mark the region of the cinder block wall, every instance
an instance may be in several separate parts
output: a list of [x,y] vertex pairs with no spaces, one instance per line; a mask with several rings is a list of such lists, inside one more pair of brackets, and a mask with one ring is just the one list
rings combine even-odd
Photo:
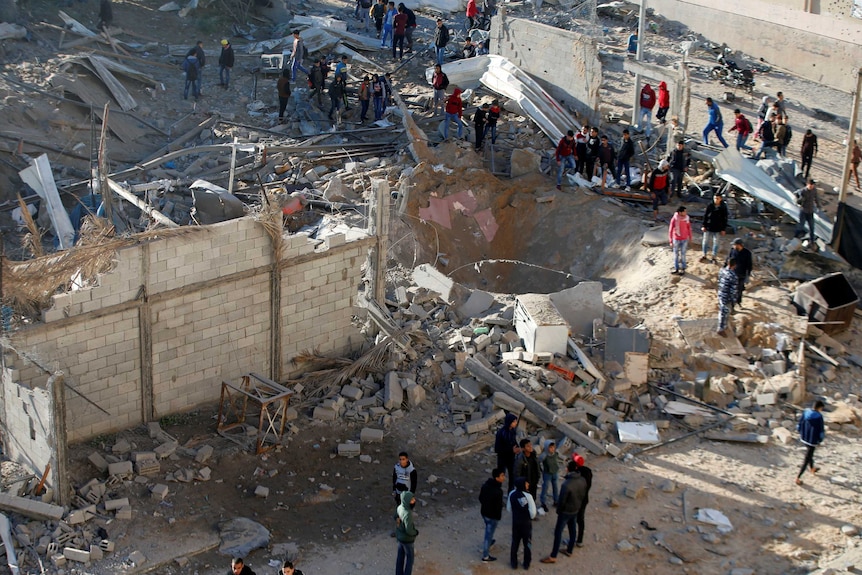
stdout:
[[23,464],[36,473],[44,472],[48,464],[52,464],[52,470],[49,474],[47,484],[52,487],[56,485],[54,474],[56,467],[52,460],[53,450],[51,446],[53,414],[51,408],[51,397],[46,389],[29,389],[14,382],[18,375],[13,369],[3,368],[0,372],[0,384],[3,396],[2,422],[6,439],[4,456],[10,460]]
[[[848,92],[855,90],[856,72],[862,64],[862,20],[849,16],[851,0],[838,0],[817,4],[830,12],[819,14],[805,13],[798,5],[794,7],[780,6],[769,0],[729,0],[719,3],[702,0],[649,0],[648,6],[670,20],[677,21],[714,42],[724,42],[731,48],[789,70],[808,79]],[[780,82],[771,81],[769,90],[772,94],[781,89]],[[785,90],[785,95],[792,100],[794,95]],[[838,114],[847,112],[839,109]]]
[[[67,440],[72,443],[218,400],[222,380],[235,380],[249,371],[275,375],[270,357],[280,358],[283,375],[291,358],[299,351],[315,349],[321,353],[344,353],[360,339],[351,324],[353,305],[364,261],[374,238],[361,239],[327,249],[299,235],[287,238],[280,270],[280,305],[273,319],[271,301],[272,243],[262,226],[249,217],[201,228],[200,232],[171,237],[118,251],[115,269],[100,278],[99,286],[54,297],[54,306],[44,313],[44,321],[13,333],[6,364],[25,388],[44,388],[47,378],[46,369],[65,373],[68,385],[81,393],[66,391]],[[281,349],[272,353],[272,322],[281,324]]]
[[599,107],[599,90],[602,80],[602,68],[596,43],[591,37],[528,20],[498,14],[492,19],[490,52],[507,58],[520,68],[535,78],[545,90],[560,102],[564,102],[591,121],[595,120]]

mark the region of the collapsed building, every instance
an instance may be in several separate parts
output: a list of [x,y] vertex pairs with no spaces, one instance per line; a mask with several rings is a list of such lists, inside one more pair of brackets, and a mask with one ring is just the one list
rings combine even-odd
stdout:
[[[728,341],[712,335],[712,320],[678,320],[686,351],[654,339],[641,320],[606,301],[601,282],[587,281],[625,256],[606,254],[600,237],[584,250],[593,261],[544,260],[566,271],[538,270],[516,290],[523,264],[505,240],[494,243],[499,229],[528,214],[550,219],[555,199],[534,189],[478,190],[489,171],[461,146],[450,152],[459,172],[438,164],[429,146],[439,139],[410,116],[421,95],[402,94],[389,124],[321,134],[318,117],[303,117],[300,95],[294,96],[301,120],[291,134],[216,116],[197,122],[164,146],[112,173],[103,161],[92,177],[70,168],[56,181],[45,156],[34,158],[20,176],[43,200],[42,220],[33,221],[23,200],[18,212],[37,258],[3,262],[4,321],[2,399],[4,454],[37,475],[4,500],[2,508],[59,525],[36,535],[39,553],[61,567],[63,559],[85,563],[114,548],[85,524],[97,512],[128,520],[131,503],[119,496],[122,484],[136,476],[152,477],[177,445],[154,424],[162,417],[219,402],[218,429],[249,438],[258,452],[286,441],[302,416],[321,421],[343,419],[361,428],[359,441],[337,446],[339,455],[359,456],[364,441],[375,442],[392,419],[437,393],[447,404],[437,426],[463,439],[463,451],[485,449],[504,411],[519,414],[529,435],[556,435],[598,455],[622,456],[690,433],[743,442],[789,441],[794,415],[785,406],[806,399],[808,374],[832,380],[859,358],[836,359],[844,346],[831,336],[850,325],[858,298],[842,276],[800,288],[803,315],[781,314],[781,321],[753,321]],[[577,122],[602,118],[598,98],[602,70],[595,38],[504,15],[494,19],[490,33],[494,55],[455,81],[478,77],[482,86],[510,99],[512,143],[488,151],[496,174],[535,182],[551,158],[541,151]],[[100,475],[84,485],[72,485],[66,467],[67,445],[148,423],[154,446],[141,453],[119,444],[90,460]],[[87,102],[86,71],[100,77],[124,112],[134,108],[110,73],[133,74],[92,55],[55,85]],[[637,199],[600,194],[589,199],[592,212],[636,242],[644,241]],[[328,30],[308,29],[312,51],[343,49],[359,61],[362,41]],[[79,192],[92,211],[104,203],[104,218],[65,218],[57,189]],[[554,71],[569,65],[570,50],[555,50],[540,74],[529,55],[535,46],[577,46],[578,75],[560,76]],[[428,263],[411,268],[409,280],[386,283],[392,257],[403,252]],[[101,113],[115,138],[132,143],[142,138],[106,108]],[[207,481],[206,453],[196,453],[180,481]],[[406,228],[397,216],[420,218],[412,252],[394,238]],[[38,226],[53,228],[59,250],[39,255]],[[776,258],[800,246],[778,237],[757,247]],[[850,429],[858,416],[858,398],[848,397],[842,423]],[[680,110],[687,76],[680,70],[674,93]],[[505,94],[506,72],[527,86]],[[647,65],[627,64],[635,73],[657,73]],[[103,134],[98,148],[117,161]],[[275,51],[281,44],[270,42],[249,52]],[[158,89],[153,78],[136,76],[151,90]],[[164,498],[168,488],[158,483],[152,493]],[[68,17],[69,30],[87,28]],[[473,242],[450,231],[461,226]],[[619,214],[633,215],[633,224],[618,221]]]

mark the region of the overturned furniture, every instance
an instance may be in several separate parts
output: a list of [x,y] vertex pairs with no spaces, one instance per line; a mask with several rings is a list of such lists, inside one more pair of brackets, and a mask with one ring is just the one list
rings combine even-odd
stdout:
[[802,284],[797,288],[792,302],[808,317],[809,322],[815,325],[828,334],[834,334],[845,330],[850,327],[859,301],[858,295],[842,273],[836,272]]
[[255,451],[256,455],[270,450],[281,443],[287,418],[287,411],[292,391],[267,378],[254,373],[242,376],[240,384],[236,385],[223,381],[220,400],[217,430],[221,436],[234,440],[237,432],[242,432],[242,437],[247,437],[250,426],[246,424],[246,419],[255,415],[255,406],[259,407]]

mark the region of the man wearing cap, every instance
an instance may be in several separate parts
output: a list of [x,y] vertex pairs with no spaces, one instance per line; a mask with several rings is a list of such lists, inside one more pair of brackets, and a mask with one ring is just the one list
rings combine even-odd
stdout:
[[227,39],[221,39],[221,51],[219,59],[219,72],[220,86],[227,90],[229,86],[230,77],[230,73],[235,61],[233,49]]
[[753,268],[753,259],[752,252],[744,247],[744,242],[742,238],[736,238],[733,242],[731,250],[726,262],[733,260],[737,263],[734,269],[737,278],[735,303],[742,308],[742,295],[745,284],[749,278]]
[[649,179],[649,190],[652,198],[652,202],[654,219],[658,220],[658,210],[659,204],[666,205],[668,201],[667,193],[669,188],[669,162],[664,159],[660,161],[657,169],[652,172]]
[[716,263],[716,259],[719,247],[720,237],[725,235],[729,217],[727,207],[723,200],[723,196],[719,193],[713,195],[713,202],[706,207],[701,230],[703,232],[702,247],[702,254],[701,262],[706,263],[709,245],[712,244],[712,263]]
[[291,71],[291,81],[296,81],[296,70],[298,69],[307,75],[310,73],[302,64],[305,54],[305,49],[304,42],[301,38],[299,29],[292,32],[293,38],[293,43],[289,61],[290,63],[289,67]]
[[805,226],[807,225],[809,229],[809,241],[811,249],[816,249],[815,221],[814,220],[815,208],[819,207],[819,203],[814,179],[809,179],[805,187],[801,188],[795,192],[800,209],[799,218],[799,227],[795,235],[797,237],[805,234]]
[[584,465],[585,461],[583,456],[576,452],[572,454],[572,458],[577,467],[577,471],[586,480],[586,490],[577,517],[577,537],[576,543],[577,547],[582,547],[585,527],[585,510],[589,500],[589,494],[592,484],[593,474],[590,468]]

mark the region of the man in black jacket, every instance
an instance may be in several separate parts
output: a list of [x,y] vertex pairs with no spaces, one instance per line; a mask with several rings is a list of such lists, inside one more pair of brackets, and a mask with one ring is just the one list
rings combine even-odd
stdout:
[[235,57],[233,49],[227,39],[222,39],[221,42],[222,47],[219,59],[219,70],[220,86],[227,90],[229,86],[231,69],[233,68],[235,61]]
[[671,198],[675,192],[677,197],[681,198],[682,187],[685,172],[689,164],[690,160],[685,150],[684,142],[680,141],[677,144],[675,149],[671,151],[667,158],[670,166],[673,188],[670,194]]
[[716,259],[719,247],[720,237],[725,235],[729,217],[728,210],[721,194],[717,193],[713,196],[713,202],[707,206],[704,216],[703,223],[701,230],[703,232],[702,247],[702,254],[701,263],[708,262],[707,258],[708,248],[711,242],[712,248],[712,263],[716,263]]
[[517,432],[518,418],[516,414],[509,413],[505,416],[503,425],[496,431],[495,444],[495,450],[497,457],[497,467],[507,471],[509,478],[509,491],[513,486],[515,477],[513,471],[515,458],[521,452],[517,440]]
[[475,150],[480,150],[483,144],[486,121],[488,112],[490,107],[488,103],[483,103],[476,111],[473,118],[475,135]]
[[621,177],[624,168],[626,180],[626,191],[631,191],[630,160],[634,157],[635,153],[634,143],[630,136],[629,129],[623,129],[623,138],[621,142],[617,156],[617,166],[615,176],[615,182],[617,187],[621,187]]
[[492,476],[483,485],[480,492],[479,499],[481,506],[481,515],[485,524],[482,561],[487,562],[496,561],[496,558],[490,555],[490,548],[495,542],[494,536],[498,523],[501,519],[503,506],[503,494],[502,485],[505,480],[506,473],[505,469],[495,468],[492,472]]
[[203,48],[203,41],[198,40],[193,50],[194,50],[199,64],[199,70],[198,79],[199,93],[202,93],[202,77],[203,69],[206,64],[206,57],[205,52]]
[[531,544],[532,540],[532,520],[536,517],[537,509],[533,498],[528,491],[529,485],[524,478],[520,477],[515,480],[515,487],[509,494],[507,500],[507,510],[512,514],[512,540],[510,548],[510,564],[513,569],[517,569],[519,547],[523,541],[524,553],[523,568],[528,571],[532,558]]
[[231,575],[255,575],[255,572],[245,565],[243,558],[237,557],[231,560]]
[[577,547],[582,547],[585,527],[585,512],[589,499],[589,493],[591,489],[593,475],[592,470],[584,465],[584,457],[577,453],[573,453],[573,461],[577,467],[577,472],[586,480],[586,492],[582,500],[580,508],[577,515],[577,539],[576,543]]
[[514,466],[514,473],[516,478],[521,477],[525,478],[528,484],[528,490],[535,502],[539,483],[541,475],[537,455],[534,450],[531,441],[525,438],[520,441],[520,452],[515,459]]
[[728,262],[732,260],[736,262],[735,272],[737,277],[737,283],[736,304],[742,307],[742,296],[745,284],[749,278],[753,268],[753,257],[751,251],[744,247],[744,241],[740,238],[736,238],[733,243],[731,251],[727,259]]
[[554,532],[554,541],[551,555],[541,560],[542,563],[556,563],[556,558],[560,547],[563,528],[568,527],[569,537],[567,550],[563,551],[564,555],[571,556],[577,539],[576,520],[587,492],[587,484],[585,478],[577,471],[578,467],[576,461],[570,461],[567,466],[567,474],[561,488],[557,505],[557,520]]
[[586,171],[584,175],[587,180],[592,180],[592,178],[595,174],[595,169],[596,161],[598,157],[599,149],[601,142],[598,133],[598,128],[593,126],[590,129],[586,144],[587,150],[585,167]]

